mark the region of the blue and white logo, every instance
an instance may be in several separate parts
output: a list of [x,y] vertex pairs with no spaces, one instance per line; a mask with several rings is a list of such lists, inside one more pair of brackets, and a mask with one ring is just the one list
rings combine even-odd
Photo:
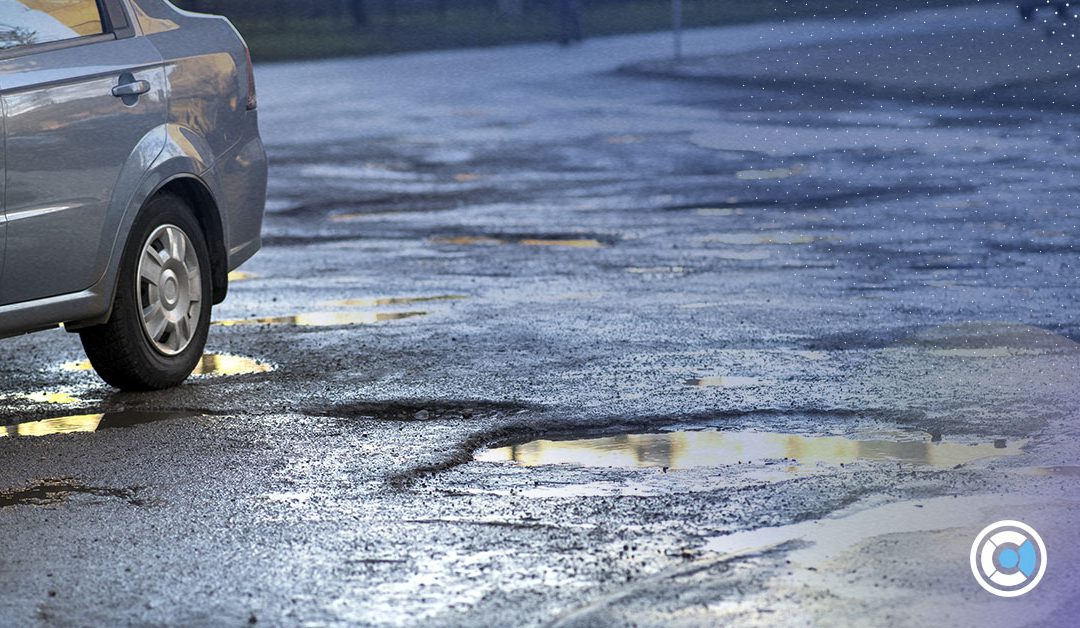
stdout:
[[1006,520],[994,523],[982,530],[973,543],[970,556],[971,568],[976,579],[985,590],[999,597],[1018,597],[1037,587],[1045,572],[1046,566],[1046,550],[1043,540],[1033,528],[1019,521]]

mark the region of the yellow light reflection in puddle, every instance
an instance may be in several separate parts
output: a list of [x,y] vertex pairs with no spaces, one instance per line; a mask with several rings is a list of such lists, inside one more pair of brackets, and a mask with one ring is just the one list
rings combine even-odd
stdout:
[[727,207],[721,207],[719,208],[700,208],[695,210],[698,215],[707,216],[718,216],[725,217],[734,215],[741,212],[739,209]]
[[1038,350],[1030,350],[1007,347],[989,347],[987,348],[975,348],[967,349],[963,348],[943,349],[930,349],[929,353],[936,356],[962,358],[997,358],[1027,356],[1036,356],[1044,353]]
[[477,460],[485,462],[512,462],[524,466],[568,464],[590,467],[611,467],[634,468],[661,467],[684,469],[758,463],[768,460],[784,460],[792,464],[819,464],[836,465],[864,461],[895,461],[945,468],[951,468],[985,458],[1020,454],[1027,441],[1019,441],[1000,448],[991,443],[971,444],[913,441],[861,440],[832,436],[808,436],[763,432],[694,431],[651,434],[639,434],[564,441],[539,440],[524,444],[484,450],[475,455]]
[[583,248],[602,248],[604,245],[596,239],[572,239],[558,240],[536,239],[525,239],[520,241],[520,244],[527,246],[541,246],[560,247]]
[[469,295],[436,295],[434,296],[400,297],[366,298],[348,299],[339,301],[331,302],[327,305],[346,307],[360,307],[369,308],[396,305],[404,305],[417,303],[467,299]]
[[33,422],[24,423],[0,428],[0,437],[37,437],[68,433],[85,432],[92,432],[96,431],[104,415],[100,414],[91,414],[56,418]]
[[483,236],[460,236],[456,237],[444,237],[432,238],[432,241],[439,244],[447,244],[464,246],[481,244],[486,245],[499,245],[506,242],[499,239]]
[[67,393],[57,392],[40,391],[38,392],[21,395],[22,399],[35,403],[70,405],[81,403],[80,399]]
[[225,320],[215,322],[216,325],[227,326],[256,325],[286,325],[324,327],[356,325],[368,325],[388,321],[424,316],[427,312],[416,311],[412,312],[386,312],[382,313],[366,312],[317,312],[288,316]]
[[247,357],[225,354],[205,354],[193,372],[194,375],[213,376],[228,376],[258,373],[266,373],[274,370],[273,366]]
[[[275,370],[272,365],[248,357],[225,354],[208,353],[204,355],[193,371],[193,375],[206,376],[229,376],[258,373],[266,373]],[[62,365],[62,369],[70,371],[87,371],[93,368],[88,359],[80,362],[69,362]]]
[[563,247],[574,248],[603,248],[605,244],[595,239],[547,239],[529,238],[518,240],[511,240],[482,236],[458,236],[456,237],[442,237],[432,238],[432,242],[439,244],[447,244],[463,246],[472,245],[498,245],[515,243],[526,246]]
[[250,280],[255,278],[258,276],[253,273],[242,271],[233,271],[228,274],[228,282],[237,282]]
[[79,432],[94,432],[110,428],[122,428],[162,421],[197,417],[197,415],[189,412],[169,410],[154,411],[148,410],[119,410],[100,414],[75,415],[22,423],[0,428],[0,436],[13,437],[40,437]]
[[687,272],[687,268],[680,266],[661,266],[657,267],[626,267],[626,272],[633,274],[681,274]]
[[367,220],[398,216],[408,215],[410,212],[402,211],[370,211],[372,212],[334,214],[329,217],[330,222],[346,222]]

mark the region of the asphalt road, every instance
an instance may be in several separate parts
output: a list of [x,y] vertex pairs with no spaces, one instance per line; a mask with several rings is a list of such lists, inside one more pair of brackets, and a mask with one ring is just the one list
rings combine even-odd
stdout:
[[[206,371],[179,389],[153,394],[117,394],[82,367],[78,339],[59,330],[0,342],[0,534],[0,624],[383,625],[1065,625],[1080,609],[1080,587],[1069,568],[1077,563],[1080,327],[1076,314],[1080,117],[1033,107],[936,104],[814,90],[631,75],[618,68],[667,53],[664,35],[590,41],[578,49],[532,46],[268,66],[259,73],[262,124],[273,165],[265,249],[237,276],[229,300],[215,311]],[[1002,9],[857,23],[767,25],[691,32],[687,49],[702,55],[736,54],[916,28],[948,39],[1013,19]],[[970,573],[968,551],[980,528],[1006,517],[1023,519],[1041,532],[1050,556],[1043,584],[1023,598],[1005,601],[983,592]]]

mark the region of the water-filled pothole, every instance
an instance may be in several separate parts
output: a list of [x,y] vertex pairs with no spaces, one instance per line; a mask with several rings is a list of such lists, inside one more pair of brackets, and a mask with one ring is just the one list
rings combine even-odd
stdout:
[[198,416],[198,412],[126,410],[96,414],[87,414],[66,416],[26,422],[0,427],[0,437],[40,437],[83,432],[95,432],[107,429],[120,428],[161,421]]
[[[232,376],[248,374],[265,373],[273,371],[274,367],[269,364],[249,357],[227,354],[207,353],[201,359],[193,371],[193,375],[200,376]],[[93,368],[89,360],[64,363],[61,368],[70,371],[88,371]],[[52,404],[58,401],[51,401]]]
[[330,327],[356,325],[370,325],[378,323],[428,315],[423,311],[393,312],[331,312],[313,312],[287,316],[258,317],[245,319],[231,319],[215,321],[215,325],[226,326],[263,325],[287,325],[313,327]]
[[416,421],[441,420],[443,421],[472,420],[519,414],[536,408],[528,404],[509,401],[431,399],[403,399],[383,401],[351,401],[327,408],[323,407],[309,413],[315,416],[324,416],[411,422]]
[[468,295],[454,294],[441,295],[418,296],[408,297],[374,297],[345,299],[328,303],[328,305],[340,307],[350,307],[371,308],[398,305],[406,305],[418,303],[436,302],[469,299]]
[[60,503],[72,495],[79,494],[122,499],[133,505],[143,505],[144,501],[137,497],[138,488],[118,489],[86,486],[67,478],[46,479],[24,488],[0,492],[0,508],[15,506],[46,506]]
[[963,443],[934,441],[929,435],[915,440],[910,432],[895,434],[896,439],[872,438],[863,439],[838,436],[814,436],[774,432],[701,430],[619,435],[571,440],[537,440],[521,444],[482,450],[475,455],[476,460],[486,462],[509,462],[524,466],[567,464],[592,467],[650,468],[684,469],[752,464],[782,464],[797,470],[800,465],[838,465],[864,461],[892,461],[943,468],[952,468],[985,458],[1016,455],[1021,453],[1026,441],[996,441]]
[[517,239],[479,235],[471,236],[456,236],[436,237],[431,239],[432,243],[459,246],[517,244],[525,246],[559,247],[576,248],[604,248],[607,244],[596,238],[531,237]]

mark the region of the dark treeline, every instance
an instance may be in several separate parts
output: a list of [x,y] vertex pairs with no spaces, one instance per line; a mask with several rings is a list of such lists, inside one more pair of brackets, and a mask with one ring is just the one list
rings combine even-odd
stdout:
[[[456,8],[488,9],[494,14],[506,16],[522,15],[534,11],[551,11],[559,5],[560,0],[304,0],[173,0],[176,5],[189,10],[222,14],[231,17],[245,19],[272,18],[331,18],[346,21],[358,26],[366,26],[375,17],[392,19],[401,13],[443,13]],[[592,5],[618,4],[627,0],[589,0]]]
[[[556,41],[567,46],[586,37],[661,30],[672,27],[672,0],[172,0],[177,6],[196,11],[221,14],[235,20],[258,60],[280,60],[388,53],[417,50],[486,46],[517,42]],[[682,24],[689,28],[797,18],[820,18],[843,15],[862,17],[904,10],[969,3],[975,0],[891,0],[887,3],[862,0],[683,0]]]

